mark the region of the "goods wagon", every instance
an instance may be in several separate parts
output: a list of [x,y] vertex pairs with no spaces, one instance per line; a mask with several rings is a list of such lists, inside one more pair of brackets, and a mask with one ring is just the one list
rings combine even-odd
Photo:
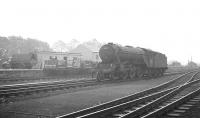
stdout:
[[71,59],[73,60],[67,59],[67,58],[63,60],[59,60],[54,58],[52,58],[48,60],[45,60],[44,65],[44,69],[54,69],[58,68],[56,69],[61,68],[80,68],[81,61],[79,60],[81,59],[75,58]]
[[16,69],[16,68],[21,69],[31,69],[33,65],[35,65],[37,62],[37,55],[33,53],[28,53],[26,54],[16,54],[12,55],[12,56],[9,63],[11,68]]
[[48,60],[45,60],[44,65],[43,71],[46,75],[53,76],[59,76],[64,77],[62,76],[69,77],[87,77],[92,76],[93,72],[95,72],[92,66],[96,66],[95,65],[91,65],[94,63],[82,61],[78,58],[71,58],[73,59],[65,58],[64,60],[60,60],[53,58],[52,58]]
[[167,58],[164,54],[147,49],[137,47],[137,48],[130,46],[122,46],[111,43],[109,43],[102,46],[99,51],[99,55],[102,61],[102,62],[98,64],[97,69],[97,80],[101,80],[105,78],[113,79],[118,78],[133,78],[138,77],[140,78],[144,76],[144,75],[149,76],[159,76],[163,75],[163,74],[167,68]]

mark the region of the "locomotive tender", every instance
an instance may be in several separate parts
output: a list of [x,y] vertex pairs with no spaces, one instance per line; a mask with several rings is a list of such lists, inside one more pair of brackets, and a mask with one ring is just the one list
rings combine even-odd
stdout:
[[138,48],[140,47],[135,48],[131,46],[125,46],[123,47],[119,45],[111,43],[109,43],[102,46],[99,51],[99,55],[102,61],[102,62],[98,64],[97,69],[97,80],[101,80],[105,78],[114,79],[122,79],[131,78],[131,79],[136,77],[141,78],[145,75],[151,77],[162,76],[165,71],[167,68],[167,58],[164,54],[147,49],[143,48]]

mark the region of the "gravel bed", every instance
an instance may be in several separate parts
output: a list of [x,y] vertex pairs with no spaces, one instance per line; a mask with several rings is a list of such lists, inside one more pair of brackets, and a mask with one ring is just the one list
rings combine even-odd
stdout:
[[192,108],[188,111],[186,113],[183,117],[184,118],[200,118],[200,102],[197,103],[199,104],[197,104]]
[[10,111],[11,111],[27,113],[40,114],[50,115],[55,116],[64,114],[79,110],[84,108],[89,107],[105,102],[121,97],[141,91],[158,85],[175,78],[176,77],[180,75],[174,75],[172,76],[165,76],[160,78],[154,79],[139,80],[131,81],[116,83],[104,84],[100,85],[90,86],[82,88],[71,89],[67,90],[59,90],[59,91],[36,93],[32,95],[26,96],[21,96],[13,99],[19,99],[17,100],[13,100],[16,102],[12,102],[12,98],[11,100],[5,103],[0,105],[0,117],[13,117],[17,118],[28,117],[25,115],[15,115],[12,113],[4,113]]
[[[190,109],[185,110],[185,112],[181,113],[180,112],[180,116],[176,118],[200,118],[200,102],[197,103],[193,105],[195,106],[191,106]],[[165,115],[160,117],[164,118],[171,118],[173,117],[169,116],[168,116]],[[168,113],[173,111],[174,110],[167,112]]]

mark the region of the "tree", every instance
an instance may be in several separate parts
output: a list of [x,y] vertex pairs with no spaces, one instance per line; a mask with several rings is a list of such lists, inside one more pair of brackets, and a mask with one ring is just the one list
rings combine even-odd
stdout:
[[176,61],[174,61],[170,64],[168,65],[174,67],[178,67],[182,66],[180,62]]
[[5,49],[0,48],[0,68],[2,68],[2,64],[7,61],[9,60],[7,59],[9,59],[7,54],[7,50]]
[[64,42],[60,40],[56,42],[53,44],[53,50],[56,51],[60,52],[64,52],[68,51],[67,48],[66,42],[65,44]]
[[35,51],[36,49],[40,51],[49,51],[51,50],[48,43],[40,41],[36,39],[29,38],[25,39],[23,37],[17,36],[12,36],[8,37],[0,37],[0,48],[7,50],[7,52],[8,56],[12,56],[13,54],[22,53],[27,53]]
[[190,61],[189,63],[188,61],[187,67],[198,67],[197,63],[196,63],[192,61]]

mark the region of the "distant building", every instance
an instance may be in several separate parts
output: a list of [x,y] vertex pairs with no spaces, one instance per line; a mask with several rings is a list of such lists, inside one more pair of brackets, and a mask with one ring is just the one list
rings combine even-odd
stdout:
[[32,68],[38,68],[43,69],[45,66],[45,61],[53,59],[59,60],[59,62],[67,61],[67,63],[69,67],[73,65],[80,66],[80,63],[76,64],[78,63],[75,63],[75,60],[80,62],[81,54],[79,53],[73,53],[61,52],[57,52],[43,51],[39,51],[35,53],[37,54],[37,59],[38,60],[36,65]]
[[99,52],[92,52],[92,57],[93,55],[92,59],[96,62],[100,62],[101,60],[99,56]]
[[81,55],[81,60],[87,61],[100,62],[101,60],[99,57],[99,49],[95,48],[91,49],[88,47],[82,44],[79,45],[74,49],[69,52],[72,53],[80,53]]
[[80,67],[81,65],[81,56],[83,56],[79,53],[68,53],[68,57],[67,61],[68,65],[67,67]]
[[193,67],[191,68],[198,67],[197,63],[196,63],[192,61],[188,61],[187,67]]

